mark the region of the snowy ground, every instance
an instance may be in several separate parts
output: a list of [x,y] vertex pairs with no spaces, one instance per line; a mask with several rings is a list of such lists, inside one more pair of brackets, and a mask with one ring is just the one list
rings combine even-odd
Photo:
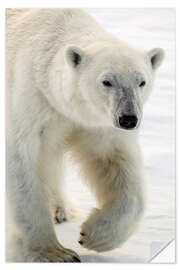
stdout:
[[[150,49],[154,47],[161,47],[165,49],[166,53],[166,57],[162,67],[159,69],[154,87],[154,91],[148,104],[146,105],[144,113],[144,119],[141,131],[141,142],[144,155],[147,179],[148,208],[143,223],[139,231],[125,243],[122,247],[109,252],[98,253],[84,249],[78,243],[80,224],[84,221],[85,217],[56,226],[57,234],[61,243],[79,253],[83,262],[147,262],[175,237],[175,137],[175,53],[175,11],[172,9],[88,9],[87,11],[103,24],[106,29],[114,33],[121,39],[127,41],[144,49]],[[70,195],[84,211],[85,215],[95,204],[94,199],[87,189],[81,182],[76,168],[74,168],[67,176],[67,183]],[[68,172],[70,167],[68,163]]]

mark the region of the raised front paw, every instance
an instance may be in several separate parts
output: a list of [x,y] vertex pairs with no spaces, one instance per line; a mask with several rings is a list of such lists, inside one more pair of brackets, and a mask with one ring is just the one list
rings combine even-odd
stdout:
[[63,248],[63,247],[59,245],[59,246],[56,247],[52,249],[53,248],[42,249],[38,249],[38,251],[31,251],[26,257],[26,261],[29,262],[80,262],[80,259],[78,255],[72,250]]
[[114,216],[104,213],[102,211],[98,209],[93,209],[93,210],[87,221],[84,222],[81,227],[80,238],[79,243],[84,247],[88,249],[94,250],[98,252],[101,252],[113,249],[118,246],[121,241],[121,238],[120,233],[118,229],[118,224]]

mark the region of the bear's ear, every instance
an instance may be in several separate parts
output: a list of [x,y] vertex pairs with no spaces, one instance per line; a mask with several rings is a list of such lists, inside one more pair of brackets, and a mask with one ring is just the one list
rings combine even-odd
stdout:
[[154,70],[160,66],[164,58],[164,54],[165,54],[163,49],[159,48],[155,48],[153,49],[148,52],[148,56],[150,60],[152,67],[153,71]]
[[66,47],[65,52],[65,56],[68,63],[68,64],[74,68],[75,68],[80,65],[82,60],[84,56],[84,52],[79,48],[73,45],[70,45]]

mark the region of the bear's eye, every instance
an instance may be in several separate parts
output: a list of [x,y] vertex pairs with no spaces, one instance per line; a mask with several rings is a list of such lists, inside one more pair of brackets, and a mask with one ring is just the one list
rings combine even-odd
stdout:
[[111,81],[105,80],[101,83],[105,86],[108,87],[112,87],[112,83],[110,82]]
[[146,83],[147,82],[143,81],[139,84],[139,87],[144,87]]

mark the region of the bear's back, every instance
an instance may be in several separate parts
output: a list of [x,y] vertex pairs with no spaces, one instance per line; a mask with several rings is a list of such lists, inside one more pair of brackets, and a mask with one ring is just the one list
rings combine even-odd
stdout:
[[72,44],[82,47],[85,47],[104,36],[104,31],[95,20],[84,11],[80,9],[69,9],[54,8],[49,9],[6,9],[6,66],[7,90],[12,88],[12,84],[17,77],[22,72],[21,78],[29,73],[30,80],[35,77],[40,81],[44,81],[45,80],[47,68],[50,64],[54,56],[67,45]]
[[6,26],[7,40],[7,48],[11,47],[12,50],[14,46],[15,51],[20,47],[31,46],[35,46],[42,45],[43,41],[51,40],[51,43],[58,39],[60,41],[66,43],[72,42],[85,35],[92,36],[98,34],[103,31],[93,18],[81,9],[7,9],[6,16],[7,28]]

